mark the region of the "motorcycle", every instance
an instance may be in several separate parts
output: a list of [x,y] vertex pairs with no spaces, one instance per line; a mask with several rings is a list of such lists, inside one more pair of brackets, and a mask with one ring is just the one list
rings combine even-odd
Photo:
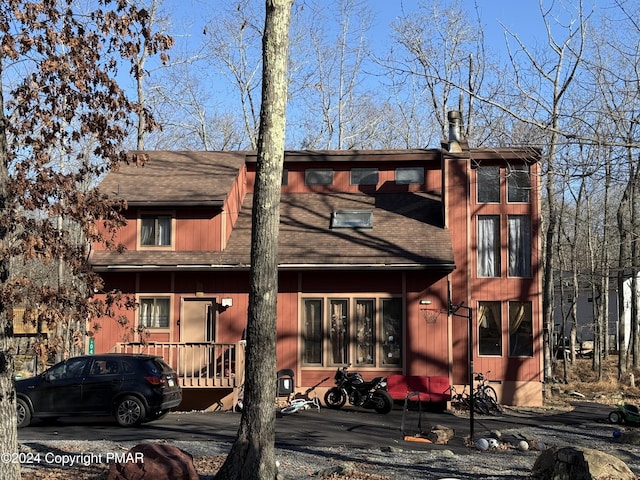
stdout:
[[337,369],[334,379],[336,386],[329,389],[324,396],[324,401],[327,408],[336,409],[342,408],[348,400],[351,405],[373,409],[378,413],[383,414],[389,413],[393,407],[393,400],[390,395],[386,390],[386,377],[376,377],[370,381],[365,382],[361,374],[356,372],[348,372],[348,367],[345,366]]

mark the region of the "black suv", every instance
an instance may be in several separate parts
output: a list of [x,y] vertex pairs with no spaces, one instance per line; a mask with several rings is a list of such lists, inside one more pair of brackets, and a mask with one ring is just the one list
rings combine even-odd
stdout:
[[86,416],[113,415],[120,426],[137,426],[143,422],[158,419],[180,404],[182,397],[182,390],[178,383],[176,373],[159,357],[148,355],[106,354],[74,357],[53,366],[38,376],[16,381],[17,403],[17,422],[19,428],[30,425],[32,416],[50,420],[65,416]]

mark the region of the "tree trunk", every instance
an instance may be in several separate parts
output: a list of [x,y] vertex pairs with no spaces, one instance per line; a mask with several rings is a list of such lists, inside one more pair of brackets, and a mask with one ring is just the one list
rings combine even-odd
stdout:
[[284,155],[287,90],[286,68],[291,0],[266,0],[266,17],[263,41],[263,75],[262,102],[258,143],[258,161],[253,203],[250,285],[247,333],[246,368],[244,399],[244,406],[237,437],[225,462],[217,474],[216,479],[260,480],[277,478],[275,459],[276,333],[276,308],[278,288],[278,242],[280,194]]
[[[0,425],[2,425],[2,434],[0,438],[0,452],[4,454],[18,453],[18,445],[16,415],[16,405],[14,381],[14,360],[12,352],[13,328],[13,323],[10,317],[9,306],[0,299]],[[5,210],[8,198],[8,147],[5,126],[7,120],[3,108],[0,112],[0,209]],[[1,461],[0,466],[0,478],[4,480],[20,480],[20,463]],[[0,254],[0,285],[4,285],[9,280],[9,259],[7,255]],[[8,242],[6,227],[0,226],[0,248],[3,253]],[[4,85],[3,81],[2,60],[0,57],[0,85]],[[5,103],[2,89],[0,89],[0,103],[4,108]]]

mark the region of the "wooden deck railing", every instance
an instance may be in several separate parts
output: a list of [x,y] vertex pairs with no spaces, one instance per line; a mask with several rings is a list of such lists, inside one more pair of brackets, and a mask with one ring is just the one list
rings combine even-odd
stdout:
[[148,342],[146,343],[118,343],[115,349],[117,353],[149,354],[161,357],[174,369],[183,388],[236,388],[244,383],[244,346],[242,342],[234,343],[222,343],[200,342],[188,343],[166,342]]

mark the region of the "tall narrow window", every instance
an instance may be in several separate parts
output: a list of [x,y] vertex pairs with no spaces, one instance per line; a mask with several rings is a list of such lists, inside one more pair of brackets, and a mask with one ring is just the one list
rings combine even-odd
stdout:
[[318,365],[322,364],[323,331],[322,327],[323,313],[322,309],[323,299],[304,299],[303,324],[303,342],[304,347],[303,354],[303,363],[309,365]]
[[139,242],[143,246],[167,246],[171,245],[171,227],[172,219],[170,215],[142,215],[140,219],[141,223],[140,232],[141,237]]
[[532,310],[531,302],[509,302],[509,356],[533,356],[533,337]]
[[509,255],[509,276],[518,277],[531,277],[531,218],[527,215],[508,215]]
[[402,352],[401,348],[402,336],[402,300],[398,298],[381,299],[382,327],[382,333],[381,344],[382,346],[381,365],[402,366]]
[[501,306],[500,302],[479,302],[478,315],[478,343],[480,355],[502,355],[502,333],[501,310]]
[[375,304],[374,300],[366,299],[356,299],[355,324],[355,333],[356,365],[375,365],[374,347],[375,335]]
[[149,328],[169,328],[170,299],[166,297],[155,297],[153,298],[140,298],[139,317],[139,325]]
[[530,201],[529,198],[531,185],[530,176],[530,170],[528,165],[519,165],[509,168],[507,186],[508,184],[508,202],[521,202],[526,203]]
[[329,333],[330,337],[329,348],[330,348],[329,357],[333,365],[344,365],[349,363],[348,358],[348,352],[349,344],[348,340],[349,326],[349,302],[345,299],[332,299],[330,302],[330,318]]
[[477,273],[479,277],[499,277],[501,273],[500,215],[491,215],[489,216],[478,216],[477,255]]
[[496,166],[480,166],[476,169],[477,187],[477,199],[478,203],[496,203],[500,202],[500,167]]

